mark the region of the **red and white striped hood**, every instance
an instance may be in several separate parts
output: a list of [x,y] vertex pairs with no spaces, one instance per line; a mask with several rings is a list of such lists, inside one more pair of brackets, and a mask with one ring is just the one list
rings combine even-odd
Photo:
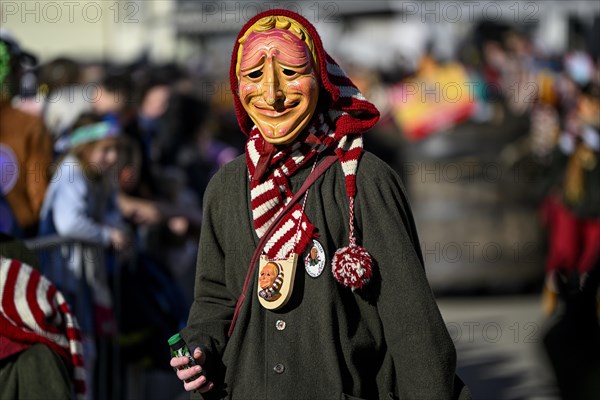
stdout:
[[77,322],[62,294],[55,286],[37,271],[28,265],[24,264],[19,261],[0,256],[0,343],[0,360],[6,357],[26,349],[37,343],[41,343],[48,346],[62,357],[72,369],[75,392],[79,400],[85,398],[86,389],[81,337]]

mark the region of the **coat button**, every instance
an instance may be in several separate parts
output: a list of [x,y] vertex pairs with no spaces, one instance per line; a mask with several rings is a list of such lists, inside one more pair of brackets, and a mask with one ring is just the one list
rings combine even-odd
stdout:
[[284,372],[285,368],[285,366],[283,364],[279,363],[275,365],[273,369],[277,374],[282,374]]
[[286,327],[286,322],[282,320],[277,320],[275,325],[277,330],[281,331],[285,329]]

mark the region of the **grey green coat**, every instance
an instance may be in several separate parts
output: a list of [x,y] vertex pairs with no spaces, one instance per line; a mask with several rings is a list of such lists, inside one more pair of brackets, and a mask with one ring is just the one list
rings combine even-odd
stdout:
[[[249,262],[258,240],[253,228],[249,199],[249,180],[244,155],[219,170],[207,188],[195,287],[195,298],[183,336],[191,348],[201,346],[207,353],[206,374],[219,385],[206,398],[261,399],[453,399],[463,386],[459,379],[455,385],[455,350],[427,282],[415,228],[407,198],[399,178],[387,165],[371,154],[365,153],[359,162],[355,208],[358,243],[369,251],[376,263],[375,276],[365,289],[353,292],[336,282],[330,270],[331,258],[335,250],[348,244],[348,226],[349,210],[344,177],[340,163],[336,162],[309,190],[305,213],[318,230],[319,240],[325,250],[327,262],[324,272],[316,279],[307,275],[300,257],[292,299],[280,311],[268,311],[259,304],[256,292],[256,271],[232,336],[228,338],[227,333],[237,299],[241,293]],[[297,191],[309,173],[309,167],[298,172],[291,180],[293,191]]]

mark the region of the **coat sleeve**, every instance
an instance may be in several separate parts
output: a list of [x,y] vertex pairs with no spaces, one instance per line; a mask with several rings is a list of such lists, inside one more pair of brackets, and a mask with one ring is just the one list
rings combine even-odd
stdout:
[[456,355],[454,347],[427,281],[413,219],[403,187],[397,175],[385,164],[369,154],[365,154],[359,164],[357,179],[356,217],[359,230],[358,240],[369,252],[374,259],[377,271],[374,280],[378,280],[377,306],[387,346],[394,362],[399,399],[449,399],[455,397],[454,390]]
[[227,193],[219,184],[223,181],[218,177],[224,173],[220,170],[207,187],[204,198],[203,220],[197,262],[195,283],[194,298],[190,311],[187,325],[181,332],[182,336],[192,351],[197,346],[203,349],[206,354],[206,361],[205,368],[208,378],[218,384],[222,381],[221,359],[228,340],[227,334],[233,315],[237,299],[227,284],[226,259],[227,246],[223,237],[223,230],[233,228],[227,225],[228,221],[226,207],[223,200]]

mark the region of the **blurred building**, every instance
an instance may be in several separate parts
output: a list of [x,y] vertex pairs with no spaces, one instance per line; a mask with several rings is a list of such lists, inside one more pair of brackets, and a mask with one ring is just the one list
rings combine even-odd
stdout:
[[8,30],[25,46],[40,57],[40,61],[44,62],[56,57],[64,56],[83,61],[108,60],[121,63],[133,60],[145,53],[154,61],[161,62],[173,60],[176,48],[176,30],[173,24],[173,15],[178,2],[171,0],[155,0],[151,1],[131,0],[116,0],[112,1],[88,0],[80,2],[66,1],[4,1],[0,2],[0,20],[2,27]]
[[435,50],[441,57],[450,57],[461,39],[469,33],[469,27],[483,19],[514,25],[533,33],[539,47],[557,53],[565,50],[568,45],[568,32],[574,19],[591,27],[600,12],[600,3],[584,0],[567,2],[555,1],[534,2],[528,1],[403,1],[393,0],[368,2],[354,1],[265,1],[117,0],[111,1],[89,0],[81,2],[59,1],[13,1],[3,0],[0,4],[0,19],[2,27],[8,30],[33,52],[39,55],[42,62],[62,55],[89,61],[108,60],[120,63],[127,63],[145,56],[154,62],[175,61],[185,63],[195,59],[212,59],[207,68],[218,68],[229,62],[231,43],[238,29],[257,12],[270,8],[286,8],[300,13],[316,25],[326,46],[350,61],[380,68],[393,67],[397,62],[411,63],[421,55],[427,43],[434,43]]

